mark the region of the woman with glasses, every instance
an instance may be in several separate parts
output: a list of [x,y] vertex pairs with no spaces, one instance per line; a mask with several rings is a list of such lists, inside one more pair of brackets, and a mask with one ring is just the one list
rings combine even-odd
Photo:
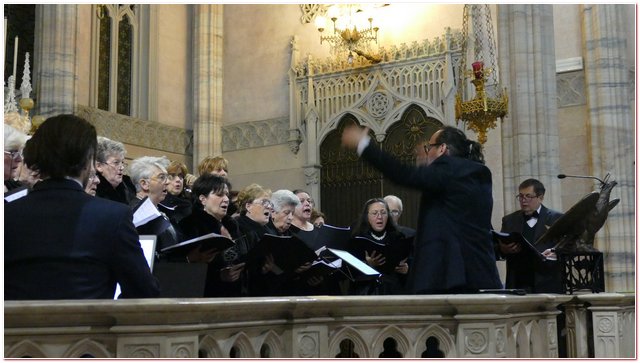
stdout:
[[15,180],[19,172],[19,168],[23,163],[22,150],[28,138],[26,134],[9,125],[5,124],[4,127],[4,181],[5,187],[4,191],[7,192],[23,185]]
[[387,266],[386,256],[382,252],[384,246],[400,243],[408,243],[403,234],[399,232],[395,223],[390,217],[390,210],[383,198],[373,198],[364,203],[363,210],[352,231],[353,236],[351,253],[369,265],[383,274],[378,282],[370,281],[357,282],[350,285],[350,293],[356,295],[380,295],[405,294],[406,275],[409,269],[406,258],[402,260],[395,266]]
[[[270,232],[267,226],[270,220],[273,205],[270,199],[271,195],[271,191],[255,183],[246,187],[239,192],[237,202],[240,214],[236,219],[238,224],[241,236],[236,242],[236,246],[240,257],[247,254],[250,250],[258,244],[264,234]],[[256,275],[266,271],[267,267],[263,270],[264,265],[269,263],[266,261],[261,261],[260,266],[254,265],[248,266],[252,271],[246,270],[241,277],[240,281],[242,285],[241,296],[255,295],[255,292],[250,291],[250,279]]]
[[125,161],[126,152],[123,143],[99,136],[98,139],[98,148],[96,154],[96,167],[98,177],[100,181],[96,190],[96,196],[103,198],[130,205],[132,201],[136,199],[136,192],[135,187],[129,176],[125,175],[127,164]]
[[184,183],[185,176],[187,175],[187,168],[185,164],[177,161],[171,161],[166,168],[167,170],[169,183],[167,187],[168,192],[164,200],[159,204],[159,209],[167,215],[173,223],[179,223],[182,219],[191,214],[192,208],[191,197],[191,193],[186,190]]

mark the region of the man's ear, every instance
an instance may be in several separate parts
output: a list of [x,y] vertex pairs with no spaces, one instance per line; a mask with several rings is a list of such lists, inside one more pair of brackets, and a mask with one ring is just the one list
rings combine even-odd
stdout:
[[544,200],[544,194],[542,194],[538,197],[541,202]]

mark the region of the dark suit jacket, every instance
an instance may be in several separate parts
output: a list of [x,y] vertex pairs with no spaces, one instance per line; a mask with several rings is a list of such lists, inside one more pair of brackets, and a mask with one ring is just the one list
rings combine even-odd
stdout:
[[126,205],[88,195],[76,181],[64,179],[49,179],[37,183],[27,196],[5,205],[5,300],[25,299],[113,299],[116,283],[121,284],[121,297],[132,298],[156,297],[159,293],[158,281],[152,276],[143,254],[137,233],[132,222],[132,210]]
[[[507,269],[506,288],[520,288],[532,292],[549,292],[562,293],[561,276],[560,267],[557,262],[551,261],[540,261],[524,248],[519,253],[510,255],[503,256],[506,260]],[[559,212],[549,209],[542,205],[540,211],[537,223],[534,227],[534,240],[530,241],[536,248],[540,252],[553,247],[555,240],[543,245],[535,243],[554,222],[560,218],[563,214]],[[503,217],[501,231],[522,233],[525,221],[523,211],[517,211]]]
[[408,289],[409,293],[441,293],[472,292],[481,289],[498,289],[502,287],[497,269],[491,236],[492,190],[491,171],[482,164],[466,159],[444,155],[435,160],[428,166],[416,166],[403,164],[371,143],[363,152],[362,157],[395,183],[422,190],[415,243],[413,264],[409,272]]

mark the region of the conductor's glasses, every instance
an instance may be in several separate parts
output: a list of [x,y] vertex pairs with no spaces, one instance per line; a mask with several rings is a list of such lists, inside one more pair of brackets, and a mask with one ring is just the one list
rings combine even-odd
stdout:
[[430,153],[428,152],[432,149],[430,148],[436,147],[443,144],[444,143],[432,143],[434,144],[430,144],[424,145],[424,149],[426,153]]
[[516,194],[516,199],[520,201],[524,200],[528,200],[527,201],[538,197],[540,195],[524,194],[518,194],[517,196]]

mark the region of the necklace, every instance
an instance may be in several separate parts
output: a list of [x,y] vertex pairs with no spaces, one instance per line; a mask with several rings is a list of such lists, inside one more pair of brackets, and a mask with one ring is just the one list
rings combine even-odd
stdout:
[[372,231],[370,234],[374,239],[378,241],[383,240],[386,236],[386,231],[381,235],[383,236],[376,236]]

